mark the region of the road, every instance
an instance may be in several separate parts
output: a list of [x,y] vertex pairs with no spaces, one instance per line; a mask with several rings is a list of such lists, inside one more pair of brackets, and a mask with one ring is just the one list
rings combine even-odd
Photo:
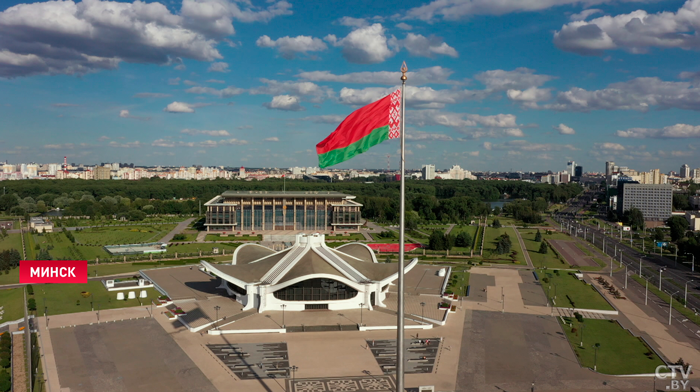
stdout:
[[526,261],[527,265],[532,268],[534,268],[534,266],[529,255],[529,253],[521,236],[521,235],[515,226],[513,225],[512,227],[516,234],[516,236],[519,242]]
[[621,243],[618,237],[612,237],[603,230],[588,226],[573,220],[559,217],[560,228],[567,230],[574,236],[584,236],[584,239],[592,243],[599,248],[604,249],[604,253],[625,265],[636,274],[640,274],[640,262],[642,267],[642,276],[654,282],[659,283],[659,271],[663,266],[665,270],[661,273],[664,282],[673,280],[673,286],[667,287],[661,286],[668,293],[669,289],[677,292],[676,299],[683,298],[686,283],[695,281],[696,285],[688,285],[688,307],[698,313],[700,309],[700,299],[692,295],[700,294],[695,288],[700,284],[700,276],[682,263],[676,263],[671,260],[655,255],[644,254],[626,244],[624,239]]
[[[67,231],[71,231],[100,227],[117,227],[126,226],[149,225],[153,225],[172,224],[177,222],[165,222],[145,223],[141,223],[128,222],[124,223],[110,225],[95,225],[87,226],[69,227],[65,227]],[[12,229],[7,231],[7,233],[19,233],[22,231],[19,229]],[[64,227],[58,227],[54,226],[55,232],[62,231]],[[190,218],[189,220],[190,222],[195,218]]]
[[177,224],[177,226],[161,239],[159,242],[163,243],[167,243],[173,239],[174,235],[179,233],[186,229],[194,220],[196,218],[189,218]]

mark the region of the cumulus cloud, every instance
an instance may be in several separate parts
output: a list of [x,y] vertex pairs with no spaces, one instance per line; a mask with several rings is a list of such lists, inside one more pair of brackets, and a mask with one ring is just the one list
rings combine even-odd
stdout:
[[122,118],[126,118],[144,121],[146,121],[150,120],[150,117],[135,116],[130,114],[129,110],[121,110],[119,114],[120,117]]
[[[473,100],[479,100],[485,97],[482,91],[453,89],[449,90],[436,90],[430,87],[423,87],[407,86],[405,90],[405,97],[407,106],[417,108],[441,108],[448,104],[452,104],[464,101]],[[373,87],[362,89],[353,89],[345,87],[341,89],[339,96],[339,101],[344,104],[357,106],[364,105],[377,100],[395,91],[399,87],[387,88]]]
[[265,142],[279,142],[279,138],[277,137],[269,137],[262,140]]
[[152,142],[151,146],[157,147],[170,148],[182,147],[189,148],[212,148],[220,146],[240,145],[244,145],[248,143],[247,141],[233,138],[234,139],[225,139],[217,141],[212,140],[208,140],[197,142],[192,142],[174,141],[167,139],[158,139]]
[[195,113],[194,107],[195,108],[199,105],[187,103],[175,101],[167,105],[163,111],[173,113]]
[[549,75],[535,74],[535,70],[521,67],[511,71],[499,70],[491,70],[479,73],[475,75],[475,79],[485,85],[488,90],[495,91],[518,90],[526,90],[532,87],[538,87],[551,80],[556,78]]
[[616,133],[617,136],[627,138],[642,138],[665,139],[696,138],[700,138],[700,126],[696,126],[685,124],[678,124],[656,129],[652,128],[632,128],[625,130],[618,130]]
[[369,23],[366,19],[362,18],[357,18],[345,16],[346,17],[343,17],[338,21],[341,25],[346,26],[358,28],[363,27],[365,27],[369,25]]
[[77,107],[81,106],[79,104],[65,103],[54,103],[50,105],[53,107],[59,108],[70,107]]
[[403,22],[401,22],[397,24],[396,27],[403,30],[408,30],[406,31],[412,30],[413,27],[410,25]]
[[209,66],[207,71],[210,72],[218,72],[223,73],[230,72],[228,63],[222,62],[214,62]]
[[462,113],[444,112],[430,109],[432,110],[415,110],[407,113],[408,118],[407,121],[421,127],[426,126],[439,125],[451,128],[465,135],[465,138],[459,140],[468,140],[486,137],[525,137],[524,133],[519,127],[516,121],[516,116],[511,114],[483,115]]
[[550,89],[542,89],[535,87],[531,87],[525,90],[519,90],[511,89],[507,90],[506,94],[509,99],[518,103],[527,108],[538,108],[538,102],[550,100],[552,97]]
[[645,53],[651,48],[678,48],[694,50],[700,49],[700,42],[697,38],[698,21],[700,17],[700,0],[689,0],[676,12],[662,12],[650,14],[643,10],[637,10],[630,13],[613,16],[604,16],[587,21],[577,20],[563,26],[561,30],[554,33],[554,44],[562,50],[585,55],[597,55],[606,50],[622,49],[632,53]]
[[302,111],[306,109],[300,105],[300,101],[299,97],[295,96],[287,95],[279,95],[273,97],[272,102],[262,104],[269,109],[273,109],[287,111]]
[[406,48],[411,55],[431,58],[436,56],[434,55],[444,55],[455,58],[458,57],[458,53],[454,48],[443,42],[441,38],[434,36],[428,37],[418,34],[408,33],[405,39],[398,41],[398,44],[402,47]]
[[0,77],[15,77],[39,74],[78,74],[116,68],[122,62],[160,64],[165,65],[174,63],[173,59],[187,58],[202,61],[214,61],[222,58],[216,46],[221,39],[234,33],[232,21],[238,20],[246,22],[267,21],[276,16],[290,14],[291,5],[284,0],[271,3],[265,10],[255,7],[249,2],[233,2],[221,0],[183,0],[179,14],[171,12],[165,5],[157,2],[125,2],[94,0],[69,1],[49,1],[14,5],[0,13]]
[[575,13],[570,16],[570,20],[573,21],[583,21],[587,19],[590,16],[597,13],[602,13],[603,11],[599,9],[588,9],[584,10],[579,13]]
[[344,58],[351,63],[364,64],[372,64],[382,62],[395,55],[397,51],[395,37],[387,38],[384,27],[380,23],[376,23],[368,26],[358,28],[349,33],[345,38],[338,40],[336,36],[332,35],[327,36],[325,40],[335,46],[342,47],[342,53]]
[[181,78],[179,77],[175,78],[171,78],[168,80],[168,84],[171,85],[179,85],[181,80]]
[[315,116],[310,116],[302,118],[300,120],[311,121],[315,123],[328,124],[340,124],[346,117],[339,115],[319,115]]
[[525,152],[537,152],[560,151],[564,150],[573,151],[578,150],[573,145],[569,144],[539,143],[534,143],[524,140],[513,140],[497,144],[489,142],[484,142],[483,147],[488,150],[501,150]]
[[223,80],[210,79],[205,82],[207,83],[213,83],[219,84],[223,84],[227,83]]
[[65,143],[63,144],[47,144],[43,146],[44,149],[63,150],[76,148],[75,144],[71,143]]
[[[497,1],[489,0],[433,0],[427,4],[409,9],[405,14],[398,16],[403,19],[416,19],[431,22],[439,19],[450,20],[457,20],[476,15],[502,15],[510,13],[529,12],[538,11],[558,6],[583,4],[587,6],[598,4],[611,2],[611,0],[531,0],[527,1],[519,0],[501,0]],[[654,1],[652,0],[620,0],[637,2],[644,1]]]
[[[329,71],[313,71],[309,72],[302,72],[296,75],[297,77],[311,81],[324,82],[358,83],[367,84],[395,85],[398,79],[401,75],[399,71],[393,72],[387,71],[367,72],[357,72],[337,75]],[[439,66],[432,67],[419,69],[407,72],[408,79],[413,86],[427,84],[453,84],[457,82],[448,80],[454,71],[450,69]]]
[[183,134],[194,135],[198,135],[219,136],[230,136],[229,132],[225,130],[204,130],[188,129],[184,129],[179,132]]
[[653,106],[663,109],[674,108],[692,110],[700,110],[700,89],[689,82],[668,82],[655,77],[646,77],[642,78],[636,78],[626,82],[614,83],[603,89],[590,91],[577,87],[558,93],[554,103],[542,106],[549,109],[567,111],[579,111],[586,112],[594,110],[628,110],[647,111]]
[[451,141],[454,139],[448,135],[440,133],[431,133],[414,130],[410,131],[412,132],[407,132],[405,136],[406,140],[413,141]]
[[615,151],[625,151],[626,149],[624,146],[618,143],[604,142],[606,143],[595,143],[594,146],[595,148],[600,150]]
[[117,148],[139,148],[144,144],[139,141],[121,143],[114,141],[112,141],[108,143],[109,148],[110,147]]
[[308,101],[317,103],[333,97],[333,90],[327,87],[318,85],[314,83],[305,81],[301,82],[281,81],[272,80],[263,78],[259,80],[266,85],[250,89],[248,93],[255,95],[259,94],[278,95],[288,94]]
[[154,93],[145,92],[141,93],[138,93],[133,96],[136,98],[161,98],[170,97],[171,95],[172,94],[158,93]]
[[246,90],[232,86],[229,86],[223,89],[218,89],[211,87],[196,86],[189,88],[184,91],[188,93],[199,94],[205,94],[217,96],[221,98],[226,98],[242,94]]
[[223,145],[245,145],[249,143],[245,140],[241,140],[233,138],[231,139],[227,139],[219,141],[218,144]]
[[560,134],[565,135],[573,135],[576,133],[574,129],[562,123],[557,126],[554,126],[553,129],[557,130]]
[[262,35],[256,42],[257,47],[276,48],[282,57],[289,59],[294,58],[296,54],[301,53],[305,54],[309,52],[322,51],[326,50],[327,46],[321,39],[302,35],[295,37],[284,36],[273,41],[268,35]]

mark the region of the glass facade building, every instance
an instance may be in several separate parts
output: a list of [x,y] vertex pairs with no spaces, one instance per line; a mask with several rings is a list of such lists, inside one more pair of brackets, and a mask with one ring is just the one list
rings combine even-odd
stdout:
[[334,230],[357,231],[362,223],[361,210],[362,205],[354,201],[355,196],[334,192],[278,192],[256,191],[228,191],[205,203],[207,231],[243,232],[283,230],[290,231],[321,231]]

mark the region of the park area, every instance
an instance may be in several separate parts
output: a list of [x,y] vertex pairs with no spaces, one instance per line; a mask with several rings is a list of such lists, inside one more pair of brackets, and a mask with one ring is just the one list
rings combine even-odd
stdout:
[[[608,320],[586,319],[582,324],[573,318],[563,317],[565,324],[562,327],[575,353],[583,367],[594,368],[597,364],[597,371],[604,374],[618,375],[631,374],[653,374],[657,366],[664,365],[663,361],[651,350],[647,344],[638,337],[633,336],[629,331],[625,329],[615,320]],[[597,350],[597,360],[594,346],[597,342],[600,346]]]
[[12,233],[1,239],[0,240],[0,251],[12,249],[17,249],[21,254],[22,250],[22,245],[21,234],[17,233]]
[[[541,253],[539,252],[542,242],[535,241],[537,229],[518,229],[521,236],[526,247],[533,264],[537,268],[569,268],[567,261],[560,257],[550,248],[546,254]],[[567,240],[568,236],[562,233],[550,231],[548,234],[545,230],[540,230],[541,236],[543,241],[560,240]]]
[[0,324],[10,321],[13,321],[24,317],[24,311],[23,306],[24,302],[23,293],[23,288],[15,288],[13,289],[6,289],[0,290],[0,305],[2,308],[0,312],[5,312],[0,315]]
[[33,285],[34,296],[37,308],[37,315],[43,315],[45,305],[48,309],[49,315],[83,312],[99,309],[103,310],[139,306],[150,306],[152,300],[157,299],[160,294],[154,288],[126,290],[120,291],[128,298],[128,291],[135,291],[137,298],[142,290],[147,290],[148,298],[117,300],[117,291],[108,292],[100,281],[93,281],[83,284],[51,284]]
[[[524,256],[518,240],[512,227],[503,227],[499,228],[487,227],[485,233],[483,257],[483,262],[502,263],[513,263],[526,264]],[[511,245],[510,252],[502,254],[497,253],[497,245],[498,239],[502,234],[506,234],[510,237]],[[512,256],[515,251],[514,258]]]
[[556,297],[555,301],[555,305],[559,307],[600,310],[615,310],[596,290],[593,286],[579,279],[570,272],[555,270],[549,271],[544,269],[544,272],[538,272],[540,276],[541,285],[546,295],[550,298]]

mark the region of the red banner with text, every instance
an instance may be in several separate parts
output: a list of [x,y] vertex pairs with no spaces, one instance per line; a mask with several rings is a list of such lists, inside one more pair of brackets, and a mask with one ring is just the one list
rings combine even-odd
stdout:
[[20,283],[25,284],[58,283],[87,283],[88,273],[86,260],[77,261],[73,260],[56,260],[52,261],[38,260],[20,260]]

